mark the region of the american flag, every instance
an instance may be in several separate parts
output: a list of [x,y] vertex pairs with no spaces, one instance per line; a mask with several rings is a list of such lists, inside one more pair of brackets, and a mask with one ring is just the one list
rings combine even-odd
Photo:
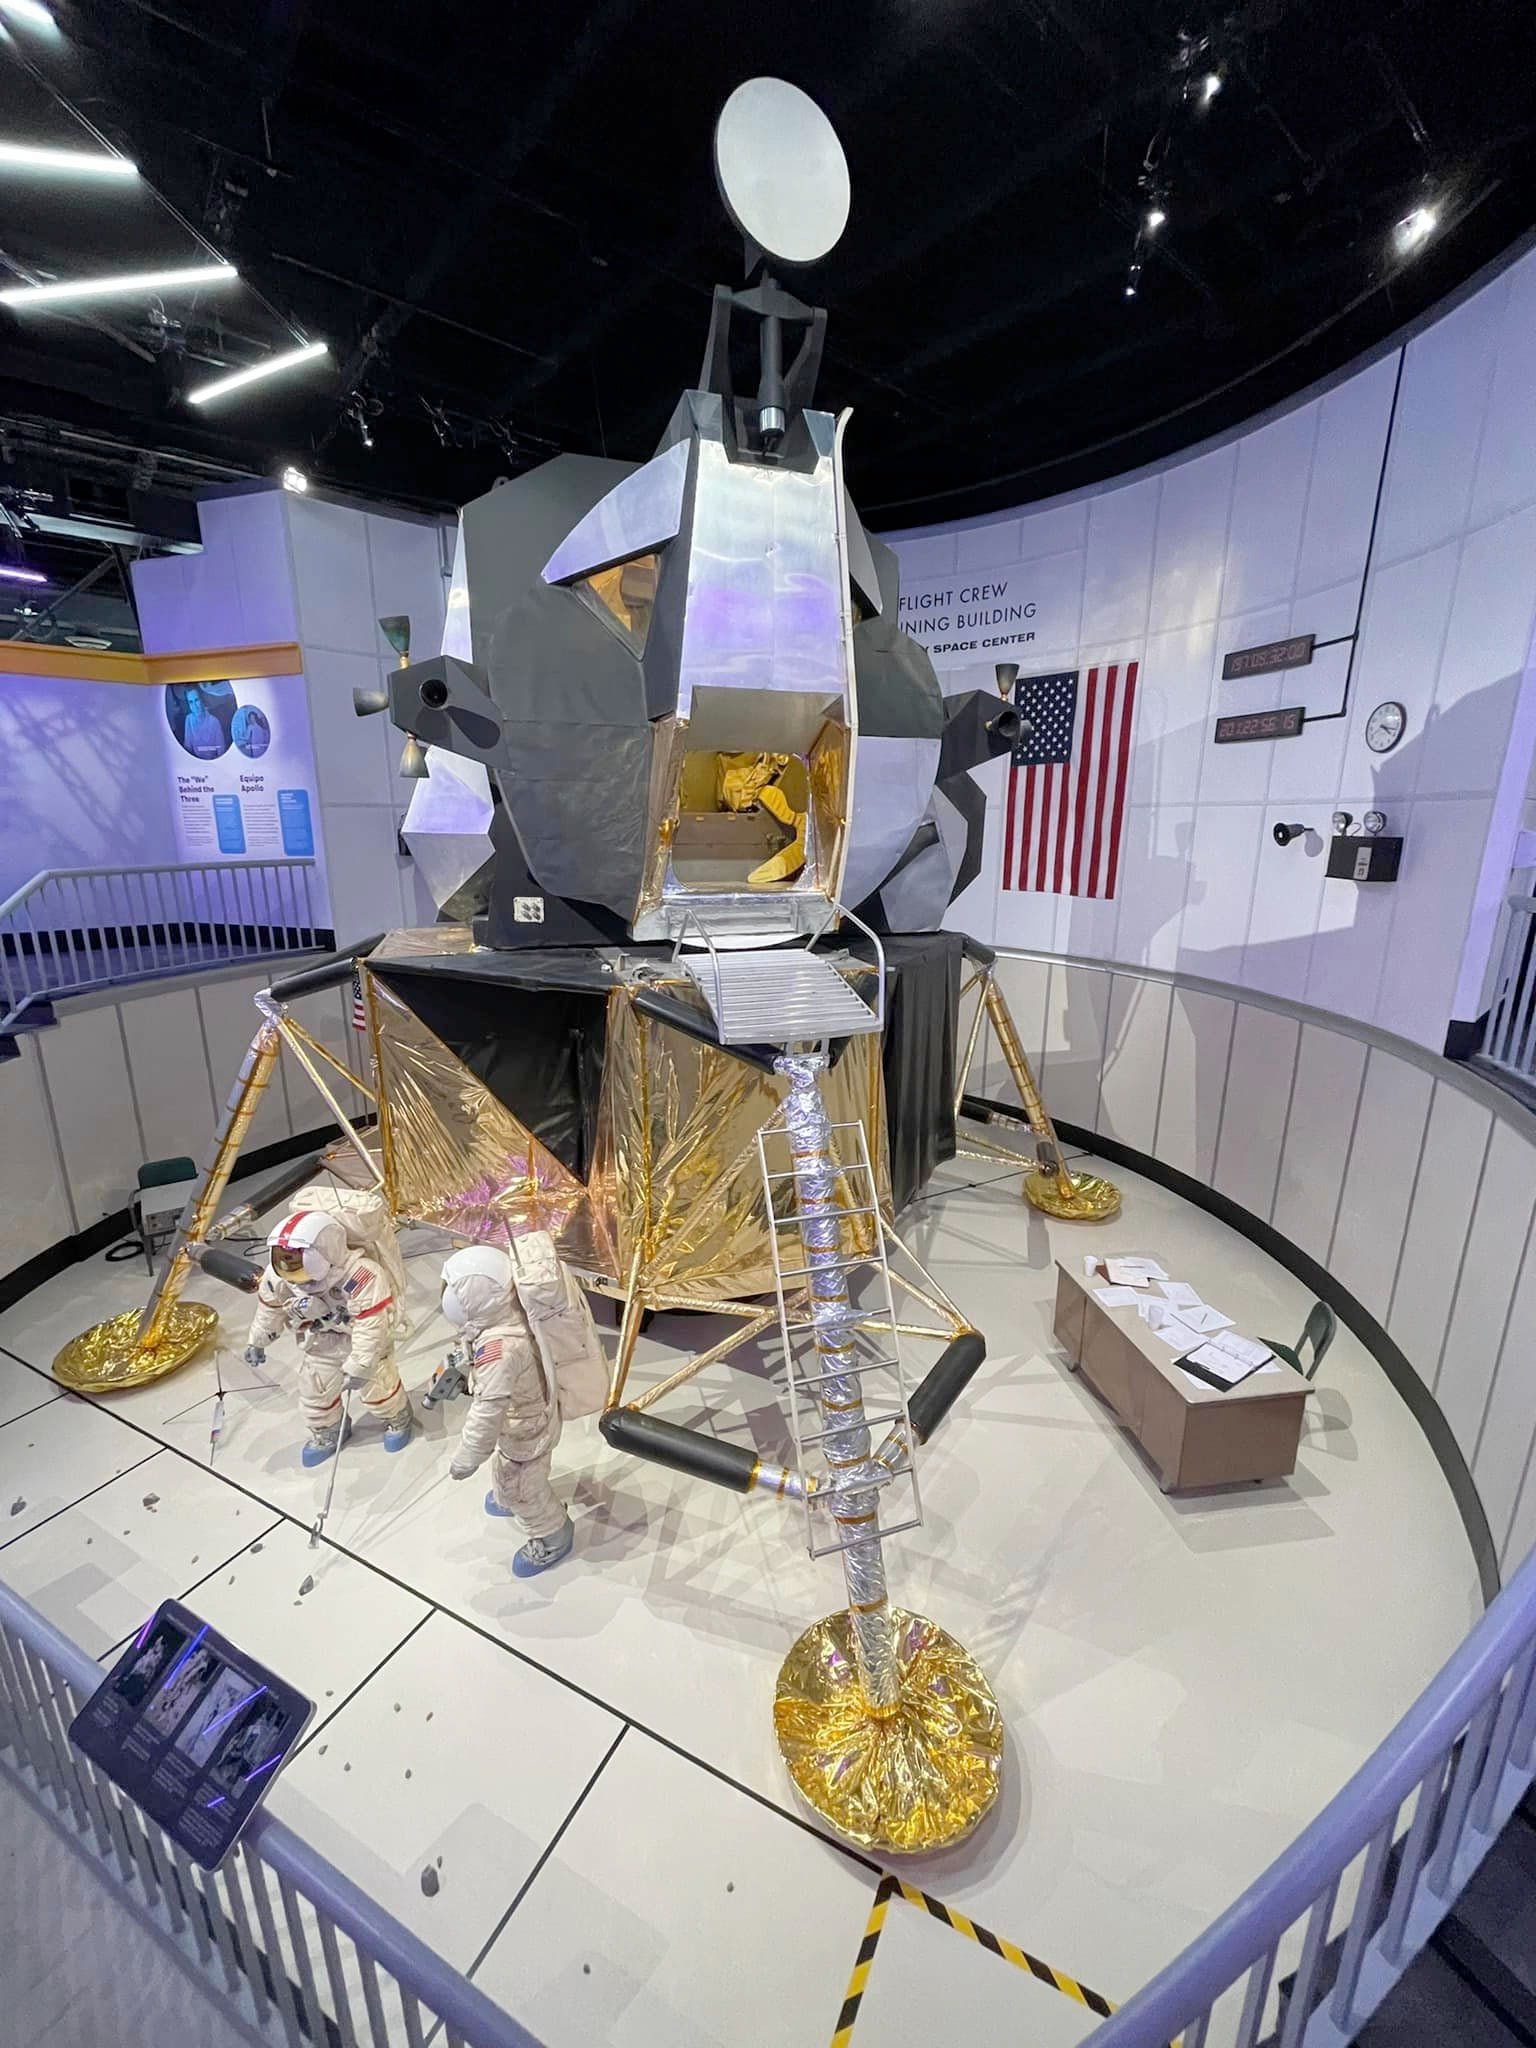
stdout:
[[1018,679],[1013,700],[1032,727],[1015,747],[1010,765],[1004,839],[1003,888],[1109,899],[1116,894],[1138,664],[1134,662],[1089,668],[1084,686],[1075,670]]
[[351,996],[350,1009],[353,1028],[360,1033],[368,1032],[368,1019],[362,989],[360,972],[355,968],[351,980]]

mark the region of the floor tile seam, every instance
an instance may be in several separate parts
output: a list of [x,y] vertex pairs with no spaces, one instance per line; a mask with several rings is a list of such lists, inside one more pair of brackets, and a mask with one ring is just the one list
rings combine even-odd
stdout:
[[[164,1597],[176,1599],[184,1604],[189,1600],[191,1594],[249,1553],[256,1544],[263,1543],[281,1523],[282,1516],[275,1516],[274,1520],[245,1538],[236,1550],[193,1580],[186,1589]],[[140,1630],[135,1629],[97,1656],[100,1662],[117,1655],[133,1640]]]
[[86,1490],[37,1522],[0,1540],[0,1552],[49,1525],[60,1516],[73,1510],[118,1480],[150,1463],[160,1453],[156,1449]]
[[0,1429],[8,1428],[15,1423],[37,1414],[44,1408],[54,1405],[63,1391],[59,1392],[45,1398],[31,1407],[21,1411],[0,1423]]
[[433,1618],[436,1609],[428,1605],[428,1611],[421,1615],[348,1693],[333,1706],[320,1712],[300,1743],[290,1756],[284,1767],[285,1771],[359,1694],[374,1681],[393,1659]]

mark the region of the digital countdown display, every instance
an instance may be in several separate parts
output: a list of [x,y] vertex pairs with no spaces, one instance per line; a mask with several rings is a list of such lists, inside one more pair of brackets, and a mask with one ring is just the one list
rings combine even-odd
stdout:
[[1315,636],[1311,633],[1228,652],[1223,661],[1222,680],[1232,680],[1258,676],[1312,663]]
[[1304,707],[1295,706],[1249,713],[1235,714],[1217,717],[1214,728],[1214,744],[1269,740],[1298,736],[1302,731],[1306,716]]

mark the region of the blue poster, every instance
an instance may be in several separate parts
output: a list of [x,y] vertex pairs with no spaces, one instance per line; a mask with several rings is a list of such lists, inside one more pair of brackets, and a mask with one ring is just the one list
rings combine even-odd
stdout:
[[212,800],[215,820],[218,849],[222,855],[242,855],[247,851],[239,796],[226,794],[215,794]]
[[315,849],[308,790],[281,787],[276,794],[283,851],[285,856],[295,858],[313,857]]

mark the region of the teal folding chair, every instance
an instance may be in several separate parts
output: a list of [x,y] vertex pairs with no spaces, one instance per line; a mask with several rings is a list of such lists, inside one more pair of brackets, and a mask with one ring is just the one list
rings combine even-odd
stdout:
[[[1309,1381],[1314,1380],[1323,1357],[1333,1340],[1337,1326],[1334,1311],[1325,1303],[1317,1300],[1309,1313],[1301,1335],[1294,1346],[1266,1339],[1270,1349]],[[1303,1364],[1303,1353],[1310,1351],[1309,1363]]]

